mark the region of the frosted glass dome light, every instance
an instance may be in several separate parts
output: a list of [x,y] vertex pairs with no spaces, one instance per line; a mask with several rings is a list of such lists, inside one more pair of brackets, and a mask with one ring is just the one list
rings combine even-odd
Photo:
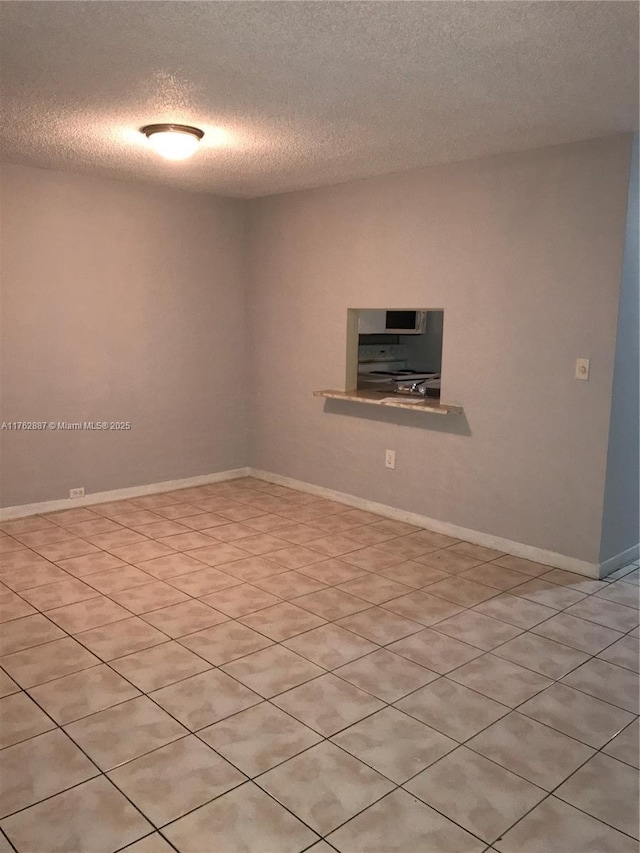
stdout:
[[176,124],[156,124],[143,127],[141,131],[148,139],[153,149],[162,156],[170,160],[181,160],[190,157],[197,149],[200,141],[204,135],[203,131],[195,127]]

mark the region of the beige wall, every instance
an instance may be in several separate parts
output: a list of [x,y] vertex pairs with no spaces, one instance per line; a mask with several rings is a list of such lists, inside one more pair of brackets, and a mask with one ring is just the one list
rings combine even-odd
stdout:
[[[598,562],[631,140],[627,135],[451,165],[260,200],[252,203],[249,326],[252,386],[252,464],[259,468],[342,491],[441,520],[591,562]],[[311,397],[314,389],[344,387],[346,314],[348,307],[433,306],[444,307],[443,401],[464,406],[465,417],[440,418],[330,402]],[[579,382],[573,378],[575,357],[591,358],[591,381]],[[383,468],[384,448],[396,449],[396,471]]]
[[70,488],[84,486],[87,493],[201,475],[242,466],[247,459],[244,381],[246,377],[245,344],[245,206],[240,202],[139,185],[5,165],[2,170],[2,240],[0,256],[2,280],[2,421],[131,421],[131,432],[0,432],[2,460],[1,505],[8,506],[66,498]]
[[637,134],[635,138],[629,189],[621,290],[619,304],[612,403],[602,529],[602,537],[600,558],[603,562],[638,545],[640,538],[640,435],[639,431],[640,393],[640,328],[639,257],[638,141]]

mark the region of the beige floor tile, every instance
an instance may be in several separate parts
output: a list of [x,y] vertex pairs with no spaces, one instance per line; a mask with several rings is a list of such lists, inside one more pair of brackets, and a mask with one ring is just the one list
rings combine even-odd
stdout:
[[218,666],[272,645],[272,641],[247,627],[236,622],[229,621],[205,630],[180,638],[180,643],[214,665]]
[[64,541],[69,541],[75,539],[74,535],[67,530],[57,526],[26,533],[16,533],[14,536],[18,541],[34,550],[39,547],[50,544],[55,544]]
[[58,724],[63,725],[133,698],[139,695],[139,691],[107,666],[99,665],[29,689],[29,692],[38,703]]
[[321,736],[279,709],[267,702],[247,709],[200,731],[198,736],[246,774],[252,777],[266,771],[317,743],[321,740]]
[[332,738],[332,742],[339,746],[397,784],[403,783],[456,747],[456,742],[413,718],[393,708],[386,708],[350,727]]
[[369,572],[377,572],[407,560],[408,556],[397,555],[384,550],[378,546],[369,546],[343,555],[341,559],[349,564],[363,569]]
[[295,603],[321,617],[330,621],[367,609],[370,605],[362,599],[335,588],[329,588],[297,598]]
[[58,561],[58,565],[66,571],[76,577],[83,577],[93,573],[126,566],[126,563],[113,555],[103,551],[96,553]]
[[421,591],[416,591],[384,603],[383,608],[413,621],[418,622],[425,626],[429,626],[462,612],[464,608],[462,606],[427,593],[428,587]]
[[232,618],[243,616],[278,603],[280,598],[253,585],[241,583],[232,587],[201,597],[201,601]]
[[562,679],[563,683],[622,708],[634,714],[638,714],[639,704],[638,675],[630,670],[596,659],[592,659]]
[[159,609],[188,600],[189,596],[169,584],[162,581],[157,581],[109,594],[111,598],[128,611],[137,615]]
[[397,702],[396,707],[459,742],[463,742],[506,715],[511,711],[508,707],[452,681],[445,677],[437,680]]
[[564,612],[556,615],[532,628],[532,632],[564,644],[589,654],[594,655],[625,635],[606,627],[584,620]]
[[273,703],[303,723],[326,737],[332,735],[383,707],[379,700],[337,677],[327,674],[280,695],[273,699]]
[[434,630],[486,651],[490,650],[521,634],[521,629],[471,610],[468,610],[438,623],[434,626]]
[[[285,548],[271,552],[267,556],[269,561],[285,570],[298,570],[304,567],[326,560],[329,555],[312,550],[308,547],[312,541],[318,541],[313,539],[306,542],[306,546],[300,545],[290,545]],[[281,538],[286,540],[287,536],[280,533]]]
[[132,617],[125,620],[88,631],[79,633],[76,638],[102,660],[108,661],[160,643],[165,643],[168,637],[138,617]]
[[406,585],[377,574],[370,573],[342,584],[338,588],[346,592],[359,597],[372,604],[379,604],[394,599],[411,592],[412,588]]
[[503,552],[493,549],[466,542],[459,542],[449,547],[452,552],[482,560],[485,562],[498,559],[505,556]]
[[2,822],[2,827],[20,851],[46,851],[50,853],[106,853],[118,849],[148,833],[152,827],[140,814],[111,784],[108,780],[103,777],[88,782],[56,796]]
[[144,561],[139,561],[138,568],[158,579],[163,580],[203,569],[205,564],[190,555],[179,553],[172,553],[171,555]]
[[[6,816],[97,775],[98,770],[72,741],[60,730],[56,729],[0,751],[0,817]],[[48,845],[37,848],[26,848],[39,851],[49,850]],[[2,829],[8,829],[3,821]]]
[[633,715],[621,709],[558,682],[518,707],[519,712],[595,748],[600,748],[633,720]]
[[554,797],[545,800],[512,829],[506,833],[503,839],[495,842],[495,849],[501,853],[542,853],[542,851],[562,851],[562,853],[585,853],[590,850],[596,853],[637,853],[637,842]]
[[442,570],[450,574],[459,574],[483,563],[484,561],[451,551],[448,547],[429,552],[421,556],[414,558],[416,562]]
[[589,655],[541,636],[527,632],[495,649],[494,654],[554,679],[559,679],[589,659]]
[[338,584],[365,575],[367,571],[336,559],[329,559],[299,568],[299,573],[316,580],[324,584],[331,585]]
[[196,549],[190,552],[190,556],[212,567],[219,566],[247,558],[248,553],[233,545],[222,542],[216,542],[216,544]]
[[41,556],[31,549],[7,553],[5,554],[0,554],[0,574],[4,576],[20,569],[27,570],[48,565],[48,561],[44,560]]
[[323,619],[289,602],[282,602],[240,618],[241,623],[261,633],[275,641],[282,641],[324,624]]
[[337,624],[379,645],[385,645],[423,630],[423,625],[380,607],[373,607],[339,620]]
[[199,570],[168,579],[167,583],[179,590],[193,597],[200,597],[237,585],[241,582],[236,578],[212,567],[205,567]]
[[245,776],[196,737],[190,736],[178,740],[111,771],[108,775],[111,780],[143,813],[154,824],[159,827],[176,819],[242,783],[247,780]]
[[515,707],[550,685],[552,681],[546,677],[489,653],[478,659],[470,662],[450,674],[451,679],[505,705]]
[[471,607],[496,596],[498,592],[495,588],[466,579],[457,575],[437,582],[428,586],[428,593],[464,607]]
[[6,533],[12,535],[34,531],[40,529],[50,528],[54,527],[54,523],[43,516],[33,516],[0,522],[0,529]]
[[257,531],[264,533],[274,533],[275,537],[279,535],[277,531],[282,528],[290,526],[290,521],[279,515],[271,513],[252,519],[247,522],[247,526]]
[[603,752],[640,770],[639,721],[637,717],[636,720],[629,725],[615,737],[604,747]]
[[305,575],[299,572],[293,571],[287,571],[254,581],[255,586],[282,599],[288,600],[326,588],[326,584]]
[[380,570],[375,575],[383,576],[415,589],[419,589],[437,581],[445,579],[450,576],[447,572],[440,569],[411,560]]
[[154,539],[165,538],[172,535],[191,532],[189,528],[177,522],[164,519],[150,524],[141,525],[136,529],[144,535]]
[[562,586],[568,586],[577,591],[588,595],[599,591],[607,586],[606,582],[593,579],[561,569],[553,569],[540,577],[545,581],[555,583]]
[[361,689],[386,702],[393,702],[422,686],[438,678],[437,674],[387,650],[381,649],[334,670],[334,674]]
[[327,557],[339,557],[345,554],[358,550],[362,547],[358,541],[350,538],[348,532],[341,535],[334,534],[314,539],[307,543],[306,547]]
[[113,548],[112,553],[129,563],[135,563],[171,555],[176,550],[168,546],[152,540],[147,541],[129,545]]
[[472,749],[545,790],[552,790],[567,778],[594,753],[593,749],[549,727],[513,711],[470,740],[467,745]]
[[164,833],[179,851],[209,851],[213,837],[219,849],[225,853],[300,853],[318,838],[312,831],[252,783],[246,783],[166,827]]
[[277,538],[277,536],[266,533],[246,537],[243,537],[241,541],[238,541],[238,546],[251,554],[258,556],[282,549],[288,547],[289,543],[282,539]]
[[621,632],[628,632],[639,625],[639,615],[638,610],[596,596],[592,596],[574,605],[567,610],[568,614],[602,625]]
[[634,637],[626,636],[613,644],[601,652],[597,657],[603,660],[631,670],[637,673],[640,672],[640,640]]
[[144,614],[143,619],[173,638],[181,637],[227,621],[228,617],[204,603],[197,601],[190,600]]
[[104,596],[100,595],[86,600],[47,611],[47,616],[64,630],[72,634],[78,633],[128,618],[131,614],[117,603]]
[[418,851],[433,851],[439,853],[480,853],[486,847],[483,843],[414,797],[402,790],[396,790],[329,835],[328,840],[340,853],[414,853]]
[[389,533],[393,537],[405,535],[418,532],[425,533],[429,533],[416,526],[405,522],[386,518],[375,522],[371,525],[376,529]]
[[431,629],[427,629],[412,635],[389,645],[388,649],[438,673],[444,674],[483,654],[480,649],[439,633]]
[[211,665],[177,642],[169,642],[142,650],[110,662],[110,666],[142,691],[147,692],[161,688],[210,669]]
[[196,531],[189,531],[191,532],[164,537],[158,540],[160,544],[165,545],[175,551],[183,552],[209,546],[215,544],[220,541],[204,533]]
[[505,567],[532,577],[542,575],[551,570],[553,567],[522,558],[505,555],[493,561],[497,565]]
[[55,724],[25,693],[15,693],[0,699],[0,750],[47,731],[55,728]]
[[103,594],[108,595],[126,589],[147,584],[153,581],[152,577],[146,573],[132,566],[123,566],[123,567],[95,573],[85,576],[84,582]]
[[583,600],[586,596],[569,587],[559,585],[548,582],[541,578],[534,578],[527,581],[519,586],[512,589],[511,594],[554,609],[558,611],[574,605]]
[[122,849],[122,853],[174,853],[174,849],[157,831],[136,842]]
[[420,534],[410,534],[404,536],[381,542],[377,547],[386,552],[395,556],[400,557],[404,560],[410,560],[428,553],[438,550],[438,544],[428,541]]
[[546,796],[546,792],[480,755],[462,746],[419,774],[404,786],[407,790],[468,831],[490,843],[496,840],[518,820]]
[[635,769],[606,755],[597,754],[556,790],[554,795],[607,824],[635,838],[640,840],[639,813],[640,794],[638,774]]
[[145,696],[140,696],[69,724],[65,726],[65,731],[102,770],[106,771],[177,739],[187,733],[186,729]]
[[[231,523],[226,519],[221,516],[215,516],[211,514],[207,514],[209,518],[217,519],[213,524],[209,524],[197,527],[198,530],[202,530],[207,535],[219,542],[234,542],[251,535],[255,534],[255,529],[245,524],[237,523]],[[188,519],[183,519],[182,523],[187,524]]]
[[259,777],[258,784],[320,834],[326,834],[392,789],[392,783],[364,764],[329,742],[315,746]]
[[36,610],[23,599],[4,586],[0,594],[0,624],[14,620],[26,616],[35,614]]
[[192,731],[201,729],[260,702],[263,698],[224,673],[216,670],[202,673],[156,691],[152,695],[153,700]]
[[32,605],[41,611],[73,603],[97,596],[96,590],[79,580],[71,578],[67,580],[22,591],[22,596]]
[[318,538],[323,535],[323,531],[313,526],[302,523],[297,524],[293,523],[289,519],[289,524],[284,527],[278,528],[278,537],[284,539],[288,542],[295,545],[301,545],[314,539]]
[[3,572],[0,576],[0,581],[7,587],[15,592],[19,592],[47,584],[68,580],[68,575],[62,570],[46,560],[39,558],[40,562],[32,564],[26,567]]
[[627,578],[626,582],[623,580],[605,585],[601,590],[596,593],[597,596],[621,605],[628,606],[636,609],[640,609],[640,588],[636,585],[629,583]]
[[277,644],[222,666],[223,670],[264,697],[270,698],[323,674],[324,670],[287,648]]
[[0,624],[0,654],[4,655],[30,648],[64,637],[64,632],[46,617],[40,614],[33,614]]
[[4,656],[0,660],[0,664],[7,672],[21,687],[26,688],[52,680],[90,667],[99,663],[99,659],[92,654],[72,638],[64,638],[35,647]]
[[525,629],[530,629],[549,618],[557,615],[557,610],[508,593],[504,593],[472,608],[477,612]]
[[492,563],[484,563],[480,565],[466,570],[458,575],[460,578],[483,584],[490,587],[503,591],[508,590],[523,583],[523,578],[521,573],[515,572]]
[[128,520],[134,520],[135,513],[129,513],[121,515],[115,516],[113,520],[107,518],[94,515],[94,519],[68,526],[66,528],[77,537],[81,538],[85,538],[111,532],[122,531],[123,527],[129,527]]
[[82,539],[70,539],[60,542],[39,546],[33,548],[44,558],[53,562],[63,559],[95,553],[99,550],[96,546]]
[[284,645],[288,648],[328,670],[336,668],[376,650],[377,646],[369,641],[335,624],[327,624],[285,641]]
[[19,692],[19,687],[4,671],[0,670],[0,698]]

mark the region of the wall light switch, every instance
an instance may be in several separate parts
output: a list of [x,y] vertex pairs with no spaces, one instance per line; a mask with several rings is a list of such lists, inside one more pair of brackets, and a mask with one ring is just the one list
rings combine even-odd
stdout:
[[590,360],[587,358],[576,358],[575,379],[587,381],[589,378],[590,364]]

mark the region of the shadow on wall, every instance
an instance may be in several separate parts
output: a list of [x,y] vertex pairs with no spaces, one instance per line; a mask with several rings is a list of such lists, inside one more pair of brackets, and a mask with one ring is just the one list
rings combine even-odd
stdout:
[[366,420],[393,424],[406,427],[425,429],[454,435],[471,436],[472,434],[467,418],[464,413],[446,415],[436,414],[429,415],[395,407],[389,410],[382,406],[378,407],[351,401],[344,401],[333,399],[325,399],[324,413],[343,416],[356,417]]

